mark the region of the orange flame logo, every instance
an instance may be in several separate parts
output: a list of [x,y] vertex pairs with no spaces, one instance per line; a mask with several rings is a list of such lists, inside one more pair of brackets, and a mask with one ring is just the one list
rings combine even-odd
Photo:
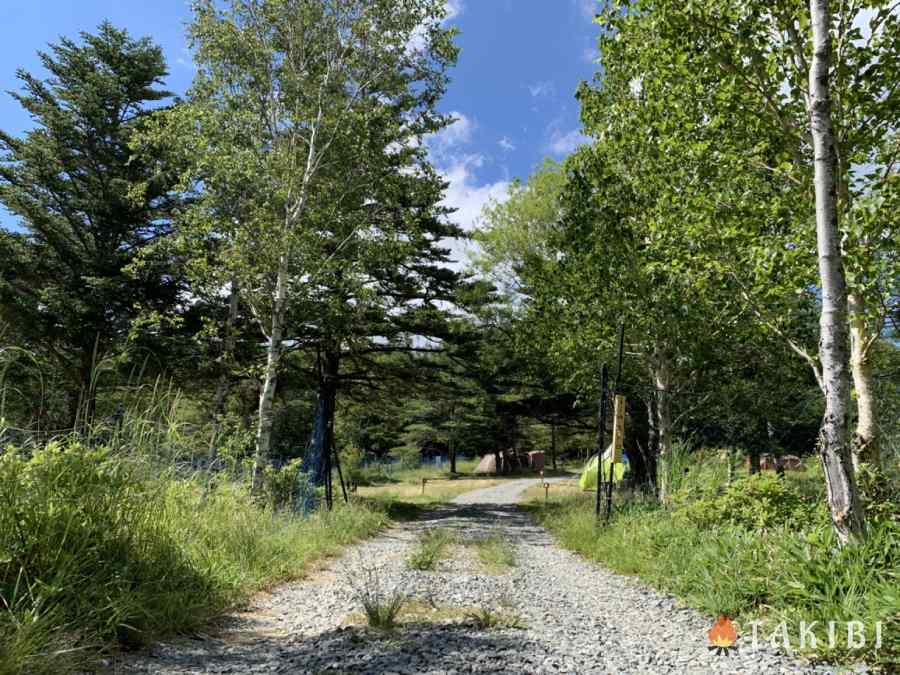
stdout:
[[717,619],[712,627],[708,632],[708,636],[712,646],[709,648],[715,650],[720,654],[725,652],[734,645],[737,639],[737,633],[732,623],[728,617],[724,615],[720,615]]

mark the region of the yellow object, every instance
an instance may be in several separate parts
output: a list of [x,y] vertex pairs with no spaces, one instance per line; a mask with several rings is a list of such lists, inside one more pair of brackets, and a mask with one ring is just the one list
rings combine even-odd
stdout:
[[[596,489],[597,485],[597,457],[596,455],[589,460],[581,475],[579,483],[582,490]],[[613,445],[610,445],[604,453],[602,458],[601,467],[603,471],[604,481],[608,479],[610,468],[610,462],[613,452]],[[625,465],[620,461],[615,463],[613,477],[614,482],[622,481],[625,471]]]

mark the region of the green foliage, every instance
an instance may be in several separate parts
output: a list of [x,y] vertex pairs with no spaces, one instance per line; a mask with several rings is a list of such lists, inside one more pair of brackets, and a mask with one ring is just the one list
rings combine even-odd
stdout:
[[455,541],[454,533],[450,530],[445,528],[433,528],[426,530],[420,534],[415,548],[407,559],[407,566],[414,570],[427,571],[434,570],[436,563],[444,557],[448,549]]
[[900,524],[900,477],[897,473],[895,464],[893,476],[889,470],[868,465],[862,465],[856,475],[861,497],[866,510],[867,519],[877,523],[889,523]]
[[781,478],[773,472],[762,472],[735,481],[720,495],[692,499],[681,496],[682,505],[674,510],[673,515],[676,519],[684,519],[699,529],[732,525],[744,527],[750,530],[786,526],[796,529],[801,529],[814,522],[820,522],[823,514],[821,501],[814,502],[790,482]]
[[70,672],[99,649],[146,644],[161,634],[197,628],[212,616],[274,582],[302,575],[308,563],[384,526],[385,515],[358,504],[303,519],[261,508],[242,488],[227,483],[214,487],[172,478],[167,473],[100,449],[52,444],[29,455],[10,448],[0,456],[0,622],[0,671],[12,672],[26,664],[25,672]]
[[[897,629],[900,612],[900,528],[895,520],[871,518],[869,539],[854,546],[839,547],[821,499],[811,504],[801,477],[780,478],[766,473],[738,480],[717,496],[701,478],[674,496],[674,509],[665,510],[652,500],[638,499],[619,504],[611,524],[598,529],[590,502],[578,496],[543,507],[536,504],[530,507],[541,523],[553,532],[561,544],[626,575],[635,575],[663,591],[674,594],[711,617],[723,613],[736,618],[748,637],[750,620],[763,620],[760,636],[765,639],[779,622],[786,620],[794,649],[798,647],[800,621],[820,621],[815,630],[821,657],[842,662],[864,661],[887,666],[900,664],[900,641]],[[884,645],[876,652],[870,639],[865,650],[848,651],[841,640],[832,651],[826,648],[828,621],[863,620],[871,634],[877,621],[883,624]]]
[[422,462],[422,451],[417,445],[410,446],[400,446],[392,449],[390,455],[399,462],[401,468],[405,470],[413,470],[418,468]]
[[[94,34],[82,33],[80,43],[64,37],[39,57],[50,77],[43,81],[22,69],[18,73],[24,91],[12,95],[36,123],[21,139],[0,132],[0,203],[18,218],[26,233],[0,230],[0,317],[14,326],[17,340],[55,365],[66,393],[68,417],[54,422],[71,424],[77,412],[79,392],[88,415],[94,383],[90,381],[91,370],[102,358],[124,347],[130,326],[142,307],[160,317],[173,318],[182,288],[179,267],[173,260],[148,256],[142,269],[131,268],[141,252],[170,233],[169,210],[172,205],[173,165],[168,162],[166,146],[154,146],[151,160],[132,157],[128,144],[150,116],[149,107],[171,95],[160,87],[166,68],[161,48],[145,38],[137,40],[106,22]],[[170,332],[161,320],[154,330],[137,337],[142,346]]]
[[279,468],[269,465],[264,468],[261,490],[262,494],[271,508],[280,509],[292,506],[296,499],[299,485],[302,480],[300,470],[302,462],[301,457],[286,463]]

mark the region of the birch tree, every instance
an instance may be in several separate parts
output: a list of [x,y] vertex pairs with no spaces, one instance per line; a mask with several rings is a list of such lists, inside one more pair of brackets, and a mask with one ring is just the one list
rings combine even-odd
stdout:
[[831,32],[832,17],[828,0],[810,0],[810,9],[813,50],[810,64],[808,108],[814,155],[814,177],[819,270],[822,292],[820,331],[820,355],[825,396],[825,412],[821,428],[820,453],[825,474],[828,501],[837,536],[844,543],[865,533],[864,516],[855,485],[848,434],[850,391],[847,345],[847,294],[840,243],[838,222],[836,169],[837,161],[832,120],[830,86]]
[[[289,307],[300,283],[323,266],[319,248],[313,245],[318,229],[311,212],[326,213],[325,204],[341,204],[345,189],[332,181],[319,181],[325,166],[342,164],[349,179],[364,159],[346,154],[370,131],[369,125],[384,121],[383,111],[400,111],[405,124],[394,132],[393,142],[405,144],[434,127],[436,117],[431,109],[434,87],[443,85],[443,71],[456,54],[443,25],[444,3],[436,0],[231,0],[224,9],[212,0],[196,0],[189,35],[199,70],[186,102],[178,112],[183,142],[192,146],[194,159],[184,183],[192,182],[200,197],[185,218],[197,232],[210,232],[223,245],[219,263],[241,289],[241,300],[251,310],[265,342],[265,363],[262,367],[254,466],[254,487],[269,454],[272,438],[272,406],[283,353]],[[234,199],[234,186],[241,186],[239,215],[228,220],[220,218],[223,200]],[[358,188],[348,179],[346,190]]]
[[[743,294],[759,320],[785,341],[821,377],[817,347],[791,334],[790,299],[815,286],[815,239],[807,221],[813,209],[811,137],[808,124],[808,76],[811,48],[808,5],[802,0],[715,0],[699,3],[648,0],[635,3],[612,3],[606,16],[611,28],[601,38],[601,53],[612,56],[605,67],[616,68],[624,61],[649,95],[658,99],[657,120],[645,122],[669,138],[668,151],[720,170],[723,181],[705,193],[730,192],[732,217],[737,203],[747,211],[746,195],[753,191],[761,196],[751,215],[759,224],[742,246],[746,252],[758,251],[755,264],[733,266],[743,272]],[[885,323],[896,305],[898,269],[896,221],[888,205],[897,189],[898,131],[900,48],[900,18],[895,4],[879,0],[840,3],[831,15],[834,47],[830,64],[836,160],[837,204],[848,293],[848,318],[851,340],[851,366],[858,419],[853,446],[854,462],[879,463],[878,412],[874,391],[873,352],[881,347]],[[716,241],[728,216],[724,209],[709,219],[707,237]],[[709,212],[726,199],[700,199],[701,186],[694,186],[694,206]],[[766,310],[778,287],[784,291],[778,313]],[[726,176],[736,180],[730,189],[724,182]],[[766,223],[781,220],[777,230]],[[771,275],[782,278],[774,286]],[[785,219],[793,212],[793,225]]]

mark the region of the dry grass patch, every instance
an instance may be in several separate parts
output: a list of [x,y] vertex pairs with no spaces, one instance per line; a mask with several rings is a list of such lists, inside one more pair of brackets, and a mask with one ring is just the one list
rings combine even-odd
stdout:
[[489,572],[495,574],[502,574],[511,570],[516,564],[516,557],[515,548],[511,542],[503,536],[495,534],[472,541],[470,545],[475,549],[478,558],[483,567]]
[[[471,624],[476,630],[487,630],[509,628],[524,629],[525,625],[521,617],[507,608],[438,606],[416,601],[407,601],[399,610],[392,625],[392,630],[419,624]],[[364,613],[353,613],[342,624],[346,626],[372,626]]]
[[[582,490],[577,479],[573,479],[550,484],[548,495],[549,502],[553,502],[557,503],[569,500],[576,495],[582,495],[588,493]],[[545,498],[545,489],[540,483],[530,487],[524,491],[522,498],[522,502],[543,502]]]
[[459,479],[455,480],[428,480],[425,486],[424,495],[421,483],[401,483],[373,486],[359,486],[358,495],[369,498],[395,500],[416,503],[426,504],[450,501],[461,494],[475,490],[494,486],[500,484],[501,480],[475,479]]

